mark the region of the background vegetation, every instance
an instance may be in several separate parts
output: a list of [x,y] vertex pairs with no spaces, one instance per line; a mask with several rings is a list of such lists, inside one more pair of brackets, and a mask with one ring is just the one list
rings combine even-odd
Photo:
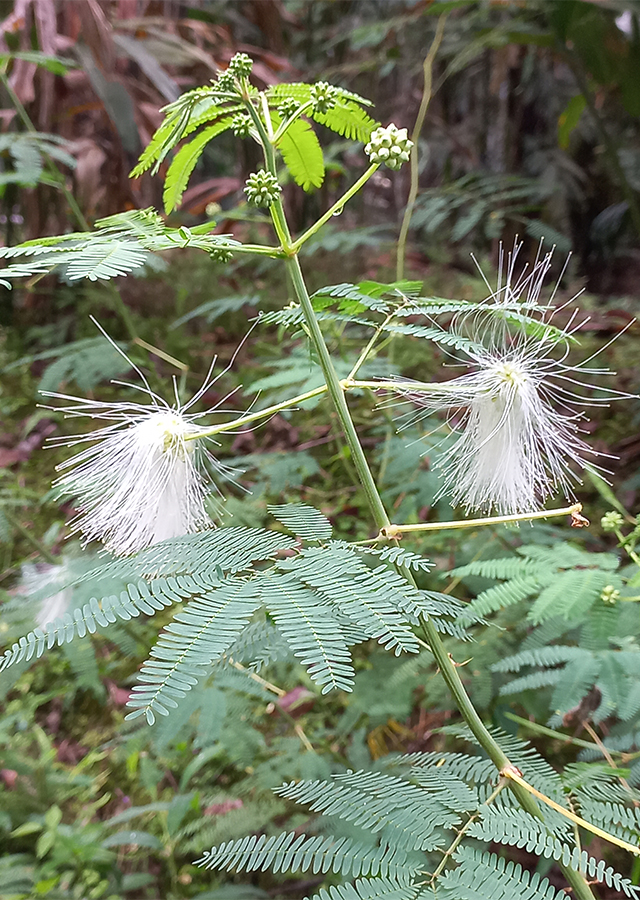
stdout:
[[[541,238],[558,246],[556,278],[572,250],[557,298],[576,295],[591,317],[578,336],[586,355],[604,345],[637,315],[640,266],[640,19],[632,2],[408,2],[404,0],[193,2],[16,0],[3,6],[0,222],[5,244],[88,227],[103,215],[162,203],[162,180],[148,175],[132,182],[127,176],[161,119],[160,107],[214,76],[238,50],[252,54],[257,84],[326,78],[373,99],[377,117],[413,129],[424,95],[423,62],[442,15],[448,15],[433,71],[433,94],[419,138],[420,177],[403,264],[396,250],[410,187],[410,171],[377,173],[356,202],[305,248],[304,264],[311,286],[405,277],[421,281],[426,294],[480,300],[487,292],[469,251],[491,279],[502,241],[508,248],[519,234],[532,260]],[[0,897],[245,899],[312,895],[326,876],[223,875],[195,869],[190,863],[212,845],[251,833],[328,827],[271,789],[292,778],[320,778],[354,769],[385,771],[389,754],[448,750],[466,737],[434,665],[391,655],[371,642],[357,652],[355,692],[324,695],[292,662],[276,662],[254,679],[220,673],[175,714],[150,729],[122,719],[130,687],[164,617],[120,623],[89,641],[67,644],[28,669],[21,664],[0,675],[3,715],[0,726]],[[451,651],[467,662],[464,683],[487,722],[534,741],[576,795],[584,815],[598,809],[597,779],[633,790],[640,783],[638,570],[635,552],[640,410],[635,400],[596,414],[589,439],[601,452],[614,454],[612,487],[591,478],[579,492],[593,526],[579,533],[554,524],[446,533],[404,544],[438,564],[422,577],[424,587],[469,601],[466,623],[448,622]],[[106,348],[88,317],[93,314],[158,387],[177,375],[189,389],[198,387],[214,353],[229,361],[256,315],[286,306],[291,290],[272,261],[213,266],[203,254],[155,255],[141,276],[102,283],[38,277],[0,297],[0,552],[2,556],[0,633],[8,645],[58,608],[84,603],[85,596],[51,595],[51,581],[92,569],[97,557],[66,538],[70,509],[51,494],[51,475],[66,451],[42,450],[45,437],[72,431],[59,414],[37,406],[40,389],[115,398],[110,379],[127,375],[127,364]],[[236,525],[273,525],[266,506],[301,498],[330,517],[336,537],[368,538],[363,494],[353,486],[348,449],[329,409],[309,404],[294,417],[282,413],[257,431],[223,439],[221,458],[244,471],[225,508]],[[397,433],[364,396],[355,405],[356,421],[396,522],[436,521],[452,517],[447,501],[435,502],[437,447]],[[249,334],[233,370],[205,398],[211,406],[232,390],[239,409],[256,399],[266,405],[319,384],[302,336],[290,336],[266,318]],[[243,204],[242,184],[259,159],[225,136],[207,149],[169,224],[193,226],[214,215],[220,232],[258,241],[267,233],[264,219]],[[284,189],[291,220],[300,232],[336,200],[366,164],[364,153],[325,131],[328,178],[315,193]],[[368,374],[437,375],[448,357],[431,346],[396,337]],[[603,353],[622,391],[638,391],[636,324]],[[640,867],[594,838],[587,849],[640,883]],[[335,323],[327,334],[348,372],[357,343]],[[633,802],[628,820],[610,823],[625,839],[638,843],[640,829]],[[508,853],[532,871],[538,863],[524,846]],[[549,858],[538,867],[559,888],[563,878]],[[600,517],[613,508],[622,517],[615,529],[602,530]],[[597,887],[603,898],[631,895],[613,882]],[[473,624],[473,614],[488,617],[491,627]]]

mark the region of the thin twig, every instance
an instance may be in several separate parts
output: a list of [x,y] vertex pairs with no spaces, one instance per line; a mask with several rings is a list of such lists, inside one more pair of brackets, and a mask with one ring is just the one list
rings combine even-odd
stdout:
[[418,160],[419,151],[418,144],[427,111],[432,95],[432,77],[433,63],[443,37],[447,14],[443,14],[439,17],[434,38],[423,64],[424,82],[422,98],[412,135],[413,146],[411,150],[410,161],[410,189],[407,203],[404,213],[397,246],[396,269],[396,280],[401,281],[404,276],[405,259],[407,238],[413,211],[418,192],[419,165]]
[[[445,867],[448,859],[453,855],[471,824],[481,815],[479,810],[471,816],[457,834],[454,840],[444,853],[442,859],[430,879],[430,884],[433,885]],[[490,805],[507,785],[506,779],[502,777],[497,787],[487,799],[484,805]]]
[[379,533],[377,540],[386,540],[395,539],[405,533],[461,529],[512,523],[563,516],[571,516],[575,521],[576,517],[581,518],[582,505],[578,503],[571,506],[559,509],[538,511],[530,513],[472,519],[467,519],[444,522],[426,523],[419,523],[411,525],[400,525],[392,524],[382,529]]
[[622,848],[640,857],[640,847],[635,846],[609,833],[576,815],[539,791],[522,778],[519,772],[513,765],[503,767],[500,774],[504,777],[509,779],[548,806],[572,822],[606,841]]

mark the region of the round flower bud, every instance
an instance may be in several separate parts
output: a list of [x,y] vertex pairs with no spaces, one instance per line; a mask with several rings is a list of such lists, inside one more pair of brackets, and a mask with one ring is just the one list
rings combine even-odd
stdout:
[[212,261],[225,264],[229,262],[232,257],[232,252],[223,246],[219,248],[214,248],[209,251],[209,256]]
[[404,162],[408,161],[413,142],[407,136],[406,128],[398,129],[394,124],[390,124],[387,128],[381,127],[375,130],[371,135],[369,143],[365,147],[365,152],[369,157],[372,163],[384,164],[393,170],[399,169]]
[[281,192],[281,187],[273,174],[263,169],[250,175],[245,184],[245,192],[249,203],[256,206],[265,207],[269,207],[278,197]]
[[232,58],[229,64],[227,71],[235,77],[238,78],[247,78],[250,76],[253,64],[251,57],[244,53],[237,53]]
[[614,606],[620,597],[620,591],[616,589],[611,585],[607,585],[602,591],[600,597],[601,600],[605,605]]
[[215,88],[216,88],[223,92],[236,92],[237,90],[236,80],[234,75],[228,68],[227,70],[218,72],[217,79],[215,83]]
[[601,520],[601,526],[605,532],[610,532],[620,528],[623,524],[623,518],[618,512],[610,511],[603,516]]
[[335,87],[325,82],[317,82],[311,89],[311,99],[314,105],[314,112],[324,114],[334,107],[337,101],[338,91]]
[[301,105],[299,101],[292,97],[284,99],[282,103],[277,107],[277,111],[282,120],[285,120],[291,117]]
[[249,136],[251,121],[249,115],[242,113],[238,113],[232,118],[231,128],[234,134],[235,135],[241,138],[245,138]]

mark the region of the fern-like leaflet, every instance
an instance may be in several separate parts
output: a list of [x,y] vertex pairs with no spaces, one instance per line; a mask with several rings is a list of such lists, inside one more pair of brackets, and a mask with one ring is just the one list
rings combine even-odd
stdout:
[[9,288],[13,279],[59,270],[70,283],[85,278],[93,281],[110,279],[140,269],[149,261],[151,254],[172,249],[190,247],[203,250],[210,253],[222,249],[231,250],[239,243],[229,236],[208,234],[211,224],[193,229],[168,227],[154,210],[146,209],[122,213],[97,221],[94,232],[68,234],[53,238],[30,241],[12,247],[0,248],[0,258],[13,259],[20,256],[25,257],[25,261],[7,266],[0,271],[0,283]]

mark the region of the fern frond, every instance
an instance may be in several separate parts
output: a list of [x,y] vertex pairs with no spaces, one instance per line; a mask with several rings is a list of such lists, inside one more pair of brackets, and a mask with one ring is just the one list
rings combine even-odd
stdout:
[[323,312],[330,304],[330,300],[338,300],[338,311],[351,314],[369,310],[387,315],[391,308],[390,303],[383,299],[390,294],[397,299],[397,293],[395,284],[385,284],[371,281],[367,281],[356,284],[344,283],[324,286],[316,291],[312,296],[312,301],[314,308],[317,312]]
[[380,548],[358,546],[353,548],[358,551],[368,555],[376,555],[381,561],[387,561],[393,565],[405,567],[417,571],[430,571],[436,564],[421,555],[405,549],[399,546],[390,545],[386,547]]
[[[495,842],[526,849],[527,851],[546,858],[560,859],[565,851],[565,846],[570,853],[572,848],[552,834],[548,823],[534,817],[520,809],[494,805],[482,808],[480,819],[473,822],[467,832],[470,836],[482,841]],[[563,821],[560,833],[566,841],[571,835],[568,819]]]
[[[312,811],[346,820],[367,831],[379,835],[383,845],[404,850],[432,850],[441,845],[443,839],[439,827],[454,828],[462,820],[445,801],[450,798],[445,791],[436,790],[432,794],[400,777],[374,772],[358,771],[332,777],[331,781],[293,782],[275,790],[280,797],[308,805]],[[474,797],[473,808],[478,804]]]
[[628,807],[621,804],[608,801],[597,801],[582,791],[577,791],[575,795],[580,805],[581,813],[585,819],[614,834],[630,842],[637,843],[640,835],[640,809],[636,807]]
[[275,626],[268,622],[252,622],[244,628],[227,650],[225,655],[237,662],[247,663],[250,671],[258,672],[265,666],[277,660],[285,658],[289,652],[288,644]]
[[507,580],[516,577],[535,575],[539,567],[536,563],[516,556],[510,557],[475,561],[466,565],[451,570],[449,574],[453,577],[463,579],[469,576],[476,576],[498,580]]
[[600,673],[601,661],[585,650],[582,655],[566,665],[562,673],[562,678],[551,698],[551,709],[560,715],[577,706],[592,688]]
[[153,175],[157,172],[160,165],[170,151],[185,137],[206,121],[212,121],[224,114],[229,115],[241,110],[241,104],[232,102],[220,106],[215,88],[208,85],[185,93],[175,101],[163,108],[165,119],[154,134],[149,144],[143,152],[138,163],[131,173],[131,177],[138,177],[153,166]]
[[220,572],[234,574],[250,569],[252,563],[273,559],[279,552],[292,549],[297,545],[294,539],[280,532],[240,526],[231,526],[206,531],[160,542],[140,552],[134,557],[119,558],[108,562],[82,576],[79,581],[119,578],[144,578],[149,579],[180,574],[198,574],[209,580],[220,576]]
[[312,541],[322,541],[330,539],[332,532],[332,526],[328,519],[318,510],[313,507],[300,503],[295,504],[273,505],[267,507],[268,511],[291,532],[303,540]]
[[8,266],[0,271],[0,278],[14,278],[45,273],[61,267],[67,280],[74,281],[84,278],[91,280],[108,279],[128,273],[145,265],[151,253],[180,248],[193,247],[208,252],[223,247],[230,250],[239,243],[230,236],[201,233],[196,229],[167,227],[154,209],[128,211],[98,221],[94,232],[62,235],[24,243],[11,248],[0,248],[0,258],[34,257],[28,261]]
[[[302,103],[308,101],[311,96],[311,89],[313,85],[301,82],[282,82],[268,88],[266,93],[268,98],[276,103],[281,103],[284,98],[292,98],[297,100]],[[356,93],[340,87],[336,87],[335,89],[340,97],[352,100],[362,105],[370,106],[373,105],[371,101]]]
[[[368,141],[372,132],[379,125],[362,109],[362,105],[371,105],[370,101],[352,92],[338,87],[335,107],[323,114],[310,110],[305,115],[322,125],[347,138],[364,142]],[[276,106],[286,98],[293,98],[304,104],[310,99],[312,85],[300,83],[272,85],[267,91],[267,95],[271,103]]]
[[495,775],[495,767],[491,761],[477,756],[472,756],[463,753],[446,751],[441,753],[433,752],[418,752],[404,755],[400,758],[402,762],[409,763],[412,767],[412,777],[419,780],[424,769],[433,767],[438,771],[451,775],[469,784],[476,785],[484,785],[490,783]]
[[547,880],[540,877],[537,873],[532,874],[513,862],[463,845],[454,856],[459,867],[446,873],[438,886],[438,897],[442,896],[443,900],[514,900],[566,900],[566,894],[562,891],[557,891]]
[[335,106],[327,112],[323,114],[313,111],[308,115],[315,121],[348,139],[360,141],[366,143],[379,123],[367,114],[357,103],[339,99]]
[[322,837],[309,837],[292,832],[270,837],[253,835],[240,840],[227,842],[206,852],[195,864],[209,869],[215,868],[227,871],[264,871],[268,869],[276,873],[290,871],[332,872],[352,876],[366,875],[397,878],[413,874],[421,867],[422,862],[413,860],[404,851],[367,846],[348,838]]
[[557,573],[552,583],[542,591],[529,611],[527,619],[535,625],[539,624],[546,619],[560,615],[567,618],[578,615],[588,609],[600,596],[604,587],[611,582],[611,572],[594,569],[577,569]]
[[[116,240],[112,241],[92,240],[84,247],[81,256],[75,254],[69,259],[65,272],[67,279],[72,282],[86,277],[91,281],[106,279],[128,274],[137,268],[144,266],[150,254],[134,242],[126,240]],[[66,260],[56,259],[56,265],[64,264]]]
[[467,812],[476,810],[480,804],[478,790],[474,787],[470,787],[465,780],[447,771],[443,772],[441,768],[432,767],[428,768],[415,769],[411,775],[420,786],[422,790],[434,795],[448,808],[456,812]]
[[175,698],[182,698],[215,661],[227,650],[255,612],[260,602],[253,583],[238,579],[230,579],[209,590],[205,589],[180,612],[166,628],[150,652],[151,658],[144,663],[127,705],[135,710],[125,718],[132,719],[144,714],[149,724],[154,724],[156,712],[165,715],[178,706]]
[[[569,865],[582,872],[588,877],[624,893],[628,897],[636,899],[640,896],[640,888],[633,885],[631,881],[618,873],[603,860],[596,859],[548,833],[548,825],[519,809],[487,807],[482,812],[482,819],[473,823],[468,830],[469,836],[485,842],[494,842],[523,848],[528,852]],[[567,824],[567,837],[569,834],[568,822]]]
[[258,585],[262,601],[297,658],[306,666],[312,679],[322,687],[323,694],[335,688],[352,691],[354,672],[349,652],[339,624],[331,613],[330,608],[296,578],[286,572],[275,575],[267,574],[259,580]]
[[[20,661],[40,657],[45,650],[95,632],[98,627],[106,627],[120,619],[127,621],[138,614],[153,615],[156,611],[198,594],[203,586],[218,584],[225,573],[234,574],[249,570],[252,563],[273,558],[278,552],[295,546],[295,541],[286,535],[257,528],[232,527],[213,530],[160,542],[132,557],[113,560],[80,575],[73,575],[64,582],[50,585],[32,594],[31,601],[44,599],[59,591],[90,581],[97,594],[101,587],[106,593],[101,599],[92,598],[85,604],[55,621],[22,637],[9,648],[0,659],[0,671]],[[130,582],[119,596],[106,592],[113,591],[113,579]]]
[[564,673],[562,669],[552,669],[532,673],[513,680],[506,684],[501,686],[499,692],[501,696],[517,694],[527,690],[538,690],[542,688],[555,685],[564,680]]
[[381,326],[386,333],[409,335],[433,341],[439,344],[472,353],[482,348],[476,341],[434,325],[428,326],[410,323],[404,324],[393,320]]

